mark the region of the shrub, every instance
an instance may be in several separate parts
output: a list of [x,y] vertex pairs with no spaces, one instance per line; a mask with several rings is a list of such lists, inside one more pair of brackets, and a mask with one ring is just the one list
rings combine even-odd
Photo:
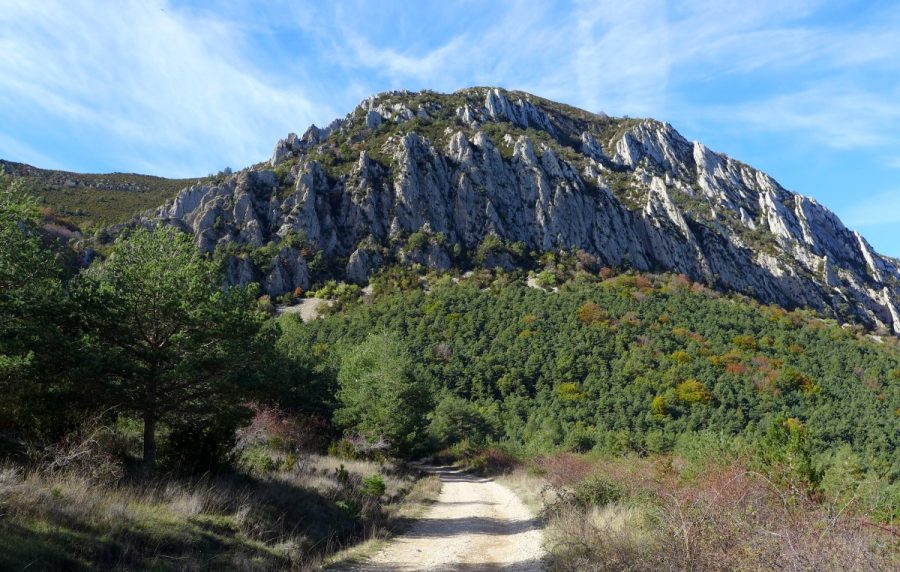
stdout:
[[503,240],[494,234],[488,234],[479,246],[476,252],[476,260],[482,263],[492,254],[500,252],[504,250]]
[[536,464],[540,473],[543,473],[552,486],[557,487],[564,487],[582,481],[589,475],[593,468],[590,462],[582,456],[565,453],[566,454],[554,455],[536,459]]
[[483,442],[490,432],[489,426],[484,416],[475,403],[448,393],[437,405],[431,416],[428,428],[428,434],[438,448],[446,447],[465,439],[477,443]]
[[590,429],[583,427],[576,427],[567,433],[564,440],[564,446],[567,451],[578,453],[582,453],[592,450],[596,444],[596,437]]
[[485,475],[492,475],[505,474],[510,472],[521,463],[512,455],[506,452],[496,448],[489,448],[470,460],[468,464],[468,468],[477,473]]
[[576,316],[579,321],[586,324],[590,324],[604,322],[608,318],[606,311],[594,302],[587,302],[578,309],[576,313]]
[[356,459],[358,456],[355,448],[348,438],[343,438],[330,444],[328,448],[328,455],[341,459],[350,460]]
[[582,507],[599,506],[603,506],[621,500],[624,496],[624,491],[620,486],[602,477],[596,476],[592,476],[582,481],[575,486],[574,493],[574,500],[577,505]]
[[692,361],[691,355],[687,352],[682,350],[676,350],[669,355],[670,359],[676,363],[681,364],[686,364]]
[[409,251],[415,251],[424,248],[428,241],[428,237],[424,231],[418,231],[413,233],[408,237],[406,245]]
[[165,463],[179,472],[198,472],[226,470],[236,461],[236,427],[239,421],[226,415],[190,422],[173,424],[161,452]]
[[69,435],[56,444],[48,448],[44,467],[48,472],[73,475],[97,484],[112,484],[119,481],[124,474],[116,433],[107,427],[101,426],[93,422],[80,431]]
[[326,436],[327,423],[323,420],[314,416],[301,416],[291,415],[274,405],[257,405],[252,407],[253,417],[250,423],[237,431],[237,446],[238,450],[261,445],[267,445],[275,449],[286,452],[307,451],[323,449]]
[[752,350],[757,349],[758,345],[754,337],[749,335],[737,335],[732,339],[732,343],[738,348],[745,350]]
[[546,289],[554,288],[558,283],[558,279],[556,275],[553,271],[549,270],[544,270],[539,273],[536,277],[536,281],[538,285]]
[[583,400],[587,397],[585,393],[581,391],[578,384],[574,382],[565,382],[558,385],[556,389],[556,392],[560,399],[564,401],[579,401]]
[[819,390],[813,380],[795,368],[787,367],[780,371],[780,374],[774,383],[775,388],[782,392],[796,391],[800,390],[806,393],[817,393]]
[[265,474],[273,471],[277,468],[277,464],[270,454],[270,450],[264,447],[255,447],[241,451],[239,462],[243,467],[251,472],[258,474]]
[[386,492],[386,486],[383,477],[378,474],[373,474],[363,479],[361,487],[361,491],[364,495],[372,497],[379,498]]
[[650,406],[650,410],[653,415],[657,417],[664,417],[668,415],[666,398],[662,395],[658,395],[653,398]]

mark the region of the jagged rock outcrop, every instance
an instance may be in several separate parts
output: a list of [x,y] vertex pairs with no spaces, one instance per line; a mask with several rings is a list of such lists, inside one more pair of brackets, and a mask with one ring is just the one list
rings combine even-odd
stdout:
[[[292,134],[277,144],[269,165],[279,169],[253,168],[234,174],[218,185],[189,187],[151,216],[178,224],[193,233],[201,248],[258,249],[268,244],[283,245],[275,256],[258,265],[235,253],[227,264],[229,282],[260,281],[271,296],[309,285],[314,278],[310,256],[329,261],[350,281],[363,283],[391,257],[397,262],[447,269],[492,237],[504,245],[521,244],[526,252],[576,248],[588,252],[604,265],[682,272],[711,286],[789,307],[804,306],[900,334],[900,272],[898,261],[876,254],[862,236],[847,229],[833,213],[810,198],[790,193],[766,174],[684,138],[670,125],[651,120],[615,119],[570,108],[529,95],[490,88],[477,88],[451,94],[392,92],[368,98],[352,113],[323,130],[313,126],[301,137]],[[513,258],[505,251],[491,251],[481,262],[511,266]]]
[[264,285],[266,293],[274,297],[299,287],[305,290],[309,287],[309,270],[305,259],[297,250],[285,247],[281,249],[270,261],[268,266],[269,270],[266,276]]

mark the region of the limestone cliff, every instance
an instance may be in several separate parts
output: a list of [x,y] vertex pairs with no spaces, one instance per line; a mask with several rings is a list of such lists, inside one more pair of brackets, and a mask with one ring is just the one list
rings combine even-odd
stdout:
[[[309,286],[318,267],[327,266],[349,281],[362,282],[389,260],[447,269],[477,250],[490,234],[503,245],[521,244],[526,252],[576,248],[586,251],[605,265],[680,272],[712,286],[789,307],[804,306],[900,334],[900,269],[896,260],[876,254],[862,236],[846,228],[832,212],[812,199],[787,191],[768,175],[683,137],[669,125],[653,120],[618,119],[593,114],[523,93],[475,87],[452,94],[392,92],[369,97],[344,119],[279,141],[270,161],[231,175],[220,184],[192,186],[146,217],[167,220],[193,233],[201,249],[226,251],[228,278],[233,284],[259,280],[270,295]],[[500,251],[485,259],[487,264],[511,266],[514,259]],[[270,244],[271,255],[261,259],[248,253]]]

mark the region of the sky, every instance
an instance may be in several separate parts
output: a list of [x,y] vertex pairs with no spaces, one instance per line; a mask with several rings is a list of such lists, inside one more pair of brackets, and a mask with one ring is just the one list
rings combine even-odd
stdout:
[[228,166],[237,169],[269,158],[277,139],[345,115],[370,94],[393,89],[450,91],[473,86],[496,86],[521,90],[611,116],[651,117],[669,122],[685,136],[772,174],[787,189],[813,197],[838,214],[849,227],[861,231],[881,253],[900,256],[900,2],[868,1],[591,0],[570,2],[497,0],[413,1],[83,0],[0,0],[0,158],[51,168],[83,172],[137,172],[172,177],[201,176]]

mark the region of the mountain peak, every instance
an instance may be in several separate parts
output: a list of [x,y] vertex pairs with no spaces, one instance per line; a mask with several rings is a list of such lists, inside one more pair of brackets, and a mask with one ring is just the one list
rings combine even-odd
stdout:
[[[638,269],[677,271],[722,290],[741,292],[765,303],[805,307],[900,334],[900,272],[896,261],[876,254],[861,236],[847,229],[835,214],[812,199],[789,192],[767,174],[681,136],[670,124],[650,119],[615,118],[589,112],[525,93],[477,86],[452,93],[393,91],[367,97],[345,117],[279,141],[270,161],[215,185],[194,185],[154,213],[193,232],[201,246],[209,251],[225,246],[235,253],[228,260],[231,281],[260,280],[272,296],[329,277],[365,282],[381,266],[393,262],[445,269],[478,265],[512,267],[533,264],[517,253],[577,249],[606,266],[629,265]],[[244,255],[269,243],[288,245],[266,260]],[[315,255],[331,261],[327,272],[309,267]],[[485,240],[497,246],[485,256]]]

